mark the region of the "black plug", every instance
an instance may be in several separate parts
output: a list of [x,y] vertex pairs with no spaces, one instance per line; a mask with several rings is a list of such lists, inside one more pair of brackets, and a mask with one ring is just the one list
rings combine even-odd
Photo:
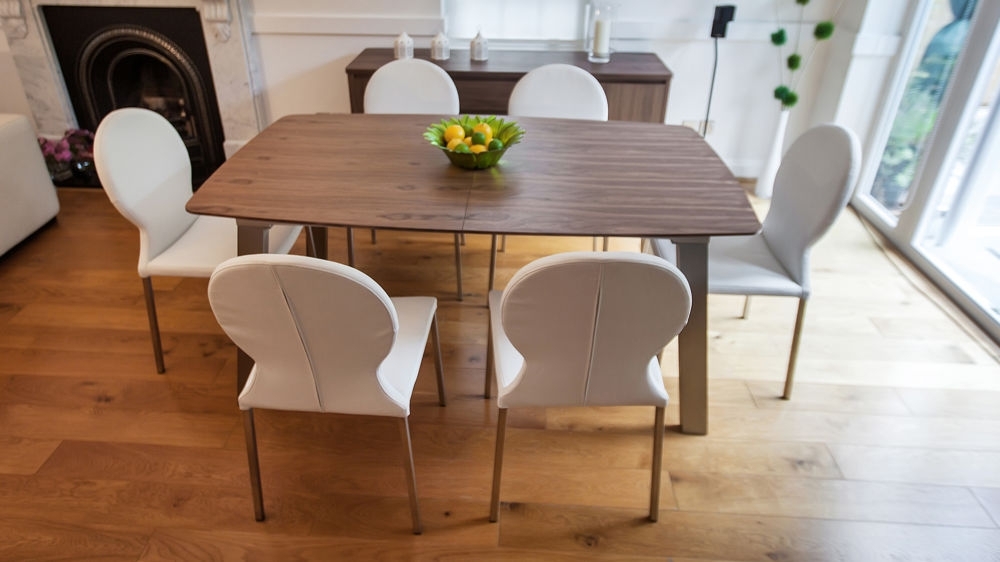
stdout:
[[728,23],[734,19],[735,10],[735,6],[731,5],[715,6],[715,12],[711,34],[713,38],[725,37],[726,35]]

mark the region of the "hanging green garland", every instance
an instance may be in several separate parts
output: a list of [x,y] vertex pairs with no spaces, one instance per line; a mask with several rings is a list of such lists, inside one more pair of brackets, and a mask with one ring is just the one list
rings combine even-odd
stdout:
[[[792,53],[786,57],[782,56],[781,48],[788,43],[788,33],[783,27],[770,34],[771,43],[780,49],[778,54],[779,60],[780,73],[783,77],[787,69],[787,79],[774,90],[774,97],[780,101],[784,110],[792,107],[798,102],[798,95],[795,90],[797,82],[796,72],[802,69],[808,58],[804,60],[799,50],[804,12],[804,8],[811,0],[794,0],[799,6],[799,19],[796,31],[795,45]],[[832,21],[822,21],[817,23],[813,31],[813,35],[817,42],[829,39],[833,34],[835,25]],[[777,12],[777,0],[775,0],[775,9]],[[811,59],[812,51],[809,56]]]

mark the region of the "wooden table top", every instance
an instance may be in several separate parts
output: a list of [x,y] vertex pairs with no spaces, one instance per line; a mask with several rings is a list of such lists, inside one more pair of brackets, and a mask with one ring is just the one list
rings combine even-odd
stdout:
[[451,165],[444,154],[421,137],[427,125],[447,116],[346,114],[287,115],[268,127],[219,168],[191,198],[186,208],[193,213],[283,223],[479,233],[652,237],[743,235],[754,233],[761,227],[742,188],[708,143],[686,127],[634,122],[600,122],[519,117],[518,122],[526,131],[522,142],[509,148],[499,166],[485,170],[462,170]]

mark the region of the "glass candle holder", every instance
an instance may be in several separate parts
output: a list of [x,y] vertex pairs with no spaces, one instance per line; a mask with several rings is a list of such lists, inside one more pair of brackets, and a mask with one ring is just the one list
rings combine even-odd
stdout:
[[589,4],[588,9],[588,30],[587,41],[588,61],[596,63],[606,63],[610,61],[611,50],[610,45],[614,20],[614,6],[607,4]]

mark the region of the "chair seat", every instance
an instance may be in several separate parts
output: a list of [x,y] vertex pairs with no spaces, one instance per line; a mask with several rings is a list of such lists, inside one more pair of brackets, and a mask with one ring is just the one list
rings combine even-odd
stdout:
[[[765,239],[759,235],[712,238],[709,245],[709,269],[708,292],[712,294],[758,295],[769,296],[803,296],[803,288],[792,280],[767,246]],[[676,247],[669,239],[652,239],[651,243],[654,254],[671,262],[676,263]]]
[[499,389],[508,387],[515,382],[517,375],[521,373],[524,363],[524,359],[509,340],[501,324],[500,309],[503,291],[499,290],[489,291],[488,300],[488,306],[490,313],[491,328],[493,336],[493,356],[497,385]]
[[763,237],[759,235],[713,238],[709,245],[709,278],[708,289],[709,293],[720,294],[783,296],[803,296],[803,287],[790,278],[789,274],[774,256]]
[[387,393],[395,390],[397,394],[391,397],[406,408],[397,415],[403,417],[408,415],[410,400],[436,310],[437,302],[434,297],[395,297],[390,299],[396,309],[399,327],[392,349],[379,368],[378,375]]
[[[210,277],[215,268],[224,261],[237,255],[237,225],[234,219],[200,215],[190,227],[166,250],[148,262],[145,272],[140,271],[141,276],[154,276]],[[274,225],[269,232],[269,248],[271,253],[288,253],[297,239],[302,227],[293,225]]]

